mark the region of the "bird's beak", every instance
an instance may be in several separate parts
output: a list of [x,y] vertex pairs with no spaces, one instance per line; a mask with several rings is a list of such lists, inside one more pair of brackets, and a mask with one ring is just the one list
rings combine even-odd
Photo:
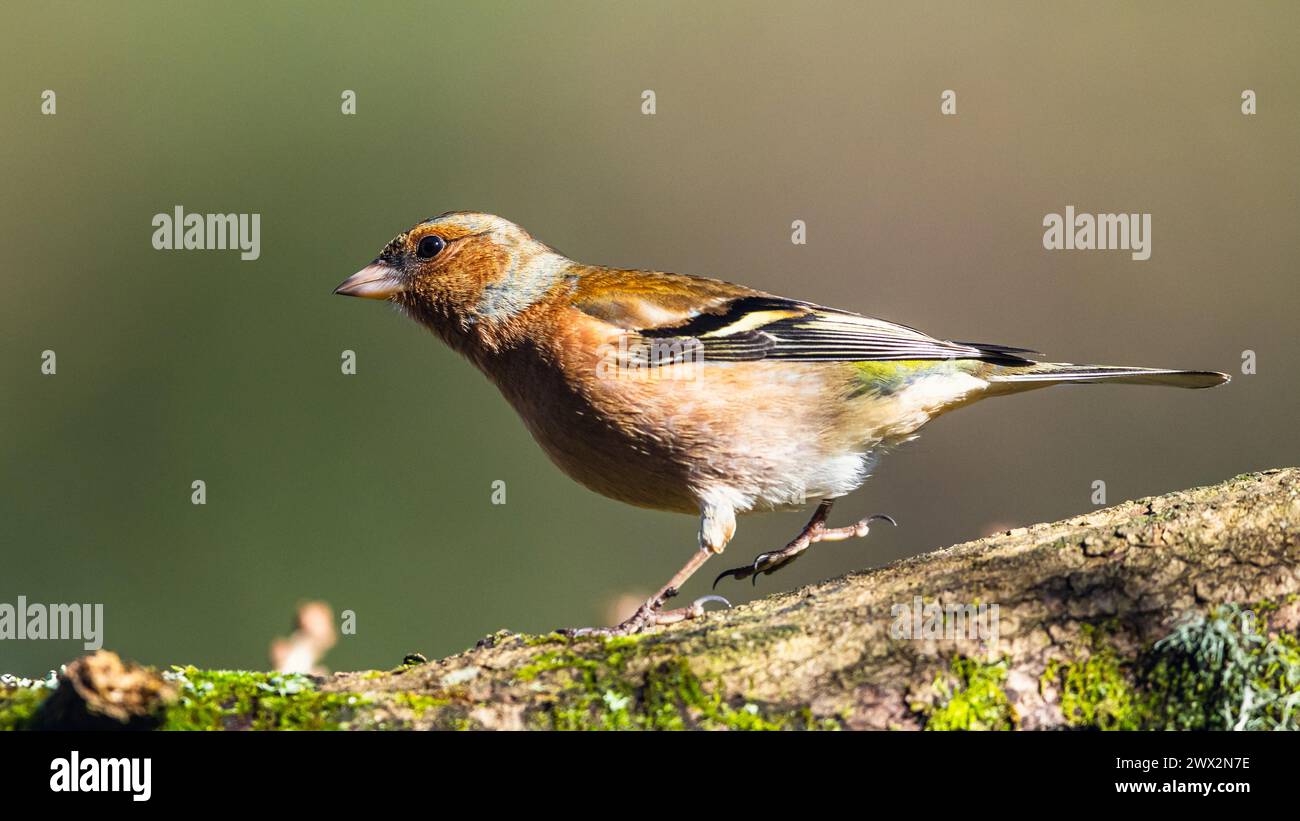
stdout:
[[362,269],[345,280],[334,290],[334,294],[373,299],[387,299],[403,290],[403,285],[398,271],[380,262],[375,262]]

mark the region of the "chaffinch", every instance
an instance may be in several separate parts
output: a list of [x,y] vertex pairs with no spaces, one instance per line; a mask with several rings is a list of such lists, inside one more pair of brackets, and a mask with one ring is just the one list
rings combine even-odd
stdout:
[[1038,362],[1029,349],[937,339],[907,326],[696,276],[585,265],[569,259],[506,219],[484,213],[452,212],[421,222],[393,239],[372,263],[339,285],[334,293],[390,301],[470,360],[501,390],[547,455],[569,476],[597,493],[641,507],[699,515],[698,549],[681,569],[624,624],[595,632],[624,634],[701,615],[709,595],[684,608],[665,610],[663,605],[709,557],[722,552],[735,533],[737,513],[803,507],[810,498],[821,500],[810,522],[790,544],[718,576],[741,578],[773,573],[816,542],[865,536],[876,516],[836,529],[825,524],[833,501],[864,484],[880,451],[910,439],[933,417],[979,399],[1057,384],[1102,382],[1204,388],[1229,381],[1224,373]]

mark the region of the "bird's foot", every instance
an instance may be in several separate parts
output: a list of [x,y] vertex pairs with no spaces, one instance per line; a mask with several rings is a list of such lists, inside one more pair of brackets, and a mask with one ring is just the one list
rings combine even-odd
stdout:
[[718,575],[713,584],[714,588],[724,578],[730,576],[738,580],[750,577],[755,585],[759,575],[771,574],[793,562],[812,545],[824,541],[835,541],[864,537],[869,533],[871,522],[879,520],[887,522],[896,527],[897,523],[891,516],[880,514],[870,516],[846,527],[828,528],[825,523],[831,507],[831,500],[824,500],[800,534],[785,547],[779,550],[759,554],[751,564],[727,570]]
[[708,595],[697,599],[688,606],[664,611],[663,605],[669,599],[677,595],[677,589],[667,588],[643,604],[627,619],[614,627],[566,629],[558,632],[573,637],[612,637],[633,635],[655,626],[672,624],[687,620],[701,617],[706,612],[704,605],[711,602],[718,602],[729,608],[731,603],[722,596]]

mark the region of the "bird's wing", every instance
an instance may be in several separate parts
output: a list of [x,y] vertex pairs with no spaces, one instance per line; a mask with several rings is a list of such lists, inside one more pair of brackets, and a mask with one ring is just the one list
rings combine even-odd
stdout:
[[1032,361],[1021,355],[1035,352],[1009,346],[956,342],[935,338],[911,327],[845,311],[776,296],[717,281],[659,273],[652,280],[621,281],[621,287],[601,287],[576,295],[575,308],[645,339],[698,344],[705,360],[724,361],[784,360],[817,361],[865,361],[978,359],[1006,364],[1026,364]]
[[721,313],[735,300],[761,293],[744,287],[713,279],[666,273],[595,268],[581,276],[572,295],[573,306],[587,315],[630,332],[680,326],[701,315]]

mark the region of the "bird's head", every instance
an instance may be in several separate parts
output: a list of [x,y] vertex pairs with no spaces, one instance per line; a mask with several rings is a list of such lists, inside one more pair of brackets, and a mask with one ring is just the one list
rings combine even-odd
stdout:
[[477,212],[450,212],[421,222],[393,239],[370,264],[337,286],[335,294],[392,301],[419,320],[442,330],[448,323],[466,329],[484,321],[508,319],[530,306],[565,278],[569,261],[513,223],[501,217]]

